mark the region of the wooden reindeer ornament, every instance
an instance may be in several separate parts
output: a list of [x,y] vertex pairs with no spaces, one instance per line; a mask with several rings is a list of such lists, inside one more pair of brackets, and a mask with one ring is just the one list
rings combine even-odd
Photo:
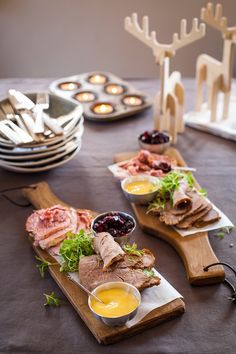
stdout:
[[183,110],[184,112],[184,88],[181,79],[181,74],[176,71],[169,75],[169,65],[170,57],[174,56],[177,50],[201,38],[205,35],[205,25],[203,24],[198,25],[198,19],[193,19],[191,32],[187,33],[187,22],[185,19],[181,19],[180,36],[177,32],[173,34],[173,40],[171,44],[162,44],[157,41],[155,31],[152,31],[149,35],[149,20],[147,16],[144,16],[142,22],[142,27],[139,26],[137,14],[135,13],[130,17],[125,17],[125,29],[135,37],[150,47],[151,47],[156,63],[160,65],[160,75],[161,87],[156,96],[154,102],[154,125],[156,129],[169,131],[172,138],[172,142],[176,144],[177,138],[177,132],[184,132]]
[[201,9],[201,19],[208,24],[221,32],[223,37],[224,43],[223,56],[222,61],[219,61],[209,55],[203,54],[198,57],[196,68],[197,89],[196,104],[196,111],[201,111],[203,98],[203,82],[206,81],[208,92],[208,107],[211,112],[210,117],[211,122],[215,122],[217,119],[217,107],[218,93],[223,92],[224,97],[222,119],[228,118],[231,87],[233,56],[233,44],[236,43],[236,27],[227,27],[227,18],[222,16],[222,4],[217,4],[214,13],[214,7],[212,3],[208,3],[206,7]]

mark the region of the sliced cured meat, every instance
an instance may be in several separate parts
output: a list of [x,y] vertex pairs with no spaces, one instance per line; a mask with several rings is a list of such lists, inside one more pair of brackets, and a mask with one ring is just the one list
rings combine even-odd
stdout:
[[179,223],[175,226],[178,228],[185,229],[187,229],[193,226],[193,225],[196,221],[201,219],[212,209],[212,205],[209,203],[207,204],[205,208],[198,212],[185,218]]
[[79,266],[79,272],[80,282],[87,288],[91,291],[98,286],[107,282],[114,281],[122,281],[127,282],[132,285],[136,287],[141,291],[146,288],[156,285],[160,284],[160,279],[154,276],[152,277],[146,275],[144,271],[140,269],[135,269],[127,267],[125,268],[119,268],[115,266],[113,270],[105,271],[103,269],[103,262],[99,256],[94,255],[92,256],[87,256],[80,259]]
[[113,238],[109,233],[105,232],[101,232],[96,235],[93,240],[94,249],[96,253],[100,255],[104,263],[104,269],[106,269],[110,267],[113,263],[119,260],[123,259],[125,253],[124,252],[120,246]]
[[173,167],[177,165],[176,161],[167,156],[163,155],[159,155],[154,153],[152,153],[146,150],[141,150],[137,155],[128,161],[121,162],[116,165],[120,168],[116,173],[116,176],[120,178],[123,176],[132,175],[145,174],[158,177],[161,177],[165,175],[165,173],[169,172]]
[[37,245],[37,241],[41,240],[48,237],[54,233],[64,229],[68,227],[70,223],[70,218],[69,216],[70,212],[70,208],[65,208],[59,205],[57,205],[51,208],[38,210],[31,214],[27,220],[26,225],[26,230],[35,238],[35,242]]
[[85,230],[90,229],[91,223],[93,217],[91,211],[87,210],[83,210],[79,209],[77,211],[77,232],[82,229],[83,229]]
[[[66,207],[60,205],[56,205],[50,208],[38,210],[33,213],[27,220],[26,225],[26,229],[34,240],[34,244],[39,246],[44,249],[56,246],[65,239],[68,232],[75,233],[81,229],[86,230],[90,228],[92,217],[92,213],[88,210],[76,210],[72,208]],[[54,252],[57,252],[56,248]]]
[[68,227],[61,230],[44,239],[39,241],[39,246],[43,249],[47,249],[55,246],[62,242],[66,237],[68,232],[76,233],[77,227],[77,215],[75,210],[73,209],[70,210],[70,215],[67,216],[70,218],[70,222]]
[[211,209],[208,213],[194,223],[194,226],[198,228],[204,227],[210,224],[217,222],[221,218],[219,214],[215,209]]

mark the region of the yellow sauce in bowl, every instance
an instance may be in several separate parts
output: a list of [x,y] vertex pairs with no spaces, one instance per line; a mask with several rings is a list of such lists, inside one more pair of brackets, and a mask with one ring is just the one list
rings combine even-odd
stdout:
[[110,289],[102,290],[95,295],[104,302],[104,304],[99,302],[95,298],[91,298],[91,307],[95,313],[103,317],[112,318],[124,316],[132,312],[138,307],[139,303],[138,299],[133,294],[126,291],[122,288],[112,288]]
[[149,193],[154,191],[154,186],[151,182],[147,180],[142,180],[144,181],[137,181],[131,182],[126,185],[125,186],[125,190],[129,193],[138,195],[145,194]]

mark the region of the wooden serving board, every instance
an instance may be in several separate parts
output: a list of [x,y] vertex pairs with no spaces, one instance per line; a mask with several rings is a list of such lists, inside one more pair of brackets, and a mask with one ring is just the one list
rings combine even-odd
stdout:
[[[75,284],[63,273],[59,271],[60,265],[56,266],[49,266],[49,271],[52,276],[65,295],[71,303],[81,318],[93,334],[99,343],[106,344],[114,343],[124,338],[143,331],[145,329],[153,327],[163,322],[174,318],[183,314],[185,310],[185,304],[181,299],[177,299],[164,306],[158,308],[149,313],[144,319],[131,328],[127,328],[126,326],[113,328],[107,326],[95,318],[88,307],[88,298],[86,293]],[[46,182],[42,182],[23,189],[23,194],[33,205],[37,209],[50,207],[54,205],[59,204],[69,206],[57,198],[50,189]],[[32,246],[39,257],[52,263],[56,261],[49,254],[38,247],[34,246],[32,240],[30,239]]]
[[[209,264],[219,262],[210,244],[207,232],[197,233],[191,236],[183,237],[177,233],[174,229],[160,222],[156,216],[152,213],[146,214],[146,206],[140,206],[133,204],[131,204],[139,224],[144,231],[160,238],[168,242],[176,249],[183,261],[189,282],[193,285],[203,285],[217,283],[223,281],[225,276],[224,269],[222,266],[218,266],[211,268],[208,272],[204,272],[203,268]],[[186,166],[185,162],[178,150],[174,148],[170,148],[165,151],[165,155],[176,159],[179,166]],[[137,150],[136,152],[122,153],[115,156],[115,163],[128,160],[137,155]],[[199,187],[198,183],[196,182],[196,187]]]

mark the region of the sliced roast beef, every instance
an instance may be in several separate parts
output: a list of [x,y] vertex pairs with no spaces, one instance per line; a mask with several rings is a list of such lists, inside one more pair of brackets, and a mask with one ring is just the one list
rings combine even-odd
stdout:
[[104,263],[104,269],[106,269],[110,266],[115,262],[119,260],[123,259],[125,253],[124,252],[120,246],[113,238],[109,233],[105,232],[101,232],[96,235],[93,240],[94,249],[96,253],[100,255]]
[[194,223],[194,226],[198,228],[204,227],[210,224],[217,222],[221,218],[219,214],[215,209],[211,209],[210,211],[201,218]]
[[151,251],[148,250],[148,249],[144,249],[140,252],[143,253],[139,256],[140,255],[130,254],[125,254],[123,260],[114,263],[114,267],[121,268],[133,268],[138,269],[136,268],[143,269],[152,269],[154,265],[155,261],[155,258]]
[[175,226],[178,228],[183,229],[187,229],[193,226],[193,225],[197,220],[201,220],[203,216],[204,217],[212,208],[212,206],[209,202],[202,210],[185,218],[179,223]]
[[187,213],[186,212],[191,209],[192,204],[192,200],[190,196],[186,194],[189,188],[188,182],[184,179],[179,182],[179,186],[177,190],[174,191],[173,196],[173,214],[177,214],[176,215]]
[[179,215],[173,214],[173,210],[172,209],[169,205],[170,202],[166,203],[167,204],[165,208],[160,214],[160,221],[163,222],[168,225],[176,225],[180,223],[183,219],[196,213],[203,209],[205,206],[206,200],[195,191],[191,191],[187,192],[187,195],[191,198],[192,202],[192,205],[190,209],[184,214]]
[[103,271],[103,262],[100,257],[96,255],[82,257],[79,263],[79,272],[80,282],[87,288],[91,291],[98,286],[107,282],[114,281],[122,281],[127,282],[132,285],[138,288],[140,291],[146,288],[156,285],[160,284],[160,278],[153,276],[148,276],[143,269],[123,268],[114,267],[108,271]]

